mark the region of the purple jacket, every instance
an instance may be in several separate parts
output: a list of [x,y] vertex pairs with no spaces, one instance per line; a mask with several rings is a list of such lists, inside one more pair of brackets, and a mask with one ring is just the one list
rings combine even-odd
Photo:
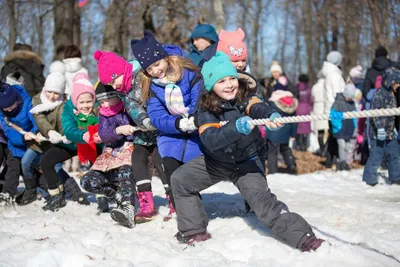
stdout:
[[[299,91],[299,104],[296,111],[296,115],[310,115],[310,114],[312,110],[312,95],[310,86],[306,83],[302,82],[299,82],[296,86]],[[311,132],[311,123],[309,122],[301,122],[303,123],[298,123],[297,134],[310,134]]]
[[133,121],[127,112],[123,112],[110,117],[104,116],[100,114],[99,129],[99,135],[104,144],[108,147],[115,148],[120,147],[127,141],[133,141],[134,137],[133,135],[131,136],[118,135],[116,132],[116,128],[120,126],[127,125],[133,125]]

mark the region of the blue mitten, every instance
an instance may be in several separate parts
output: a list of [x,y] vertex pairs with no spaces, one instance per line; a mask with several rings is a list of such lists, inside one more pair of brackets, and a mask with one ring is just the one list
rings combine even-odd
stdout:
[[[282,117],[280,113],[278,112],[274,112],[270,115],[269,120],[272,122],[274,122],[275,119],[280,118]],[[283,127],[279,127],[271,128],[267,126],[268,130],[272,131],[276,131],[282,128]]]
[[236,120],[236,128],[238,132],[244,135],[246,135],[250,134],[254,127],[254,126],[249,123],[249,121],[252,119],[248,116],[244,116],[246,117],[242,117]]
[[386,132],[384,128],[379,128],[377,131],[377,139],[381,141],[385,141],[387,136]]

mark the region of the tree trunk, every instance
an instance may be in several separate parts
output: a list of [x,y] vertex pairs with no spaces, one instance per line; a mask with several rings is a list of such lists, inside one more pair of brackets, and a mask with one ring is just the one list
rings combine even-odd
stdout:
[[125,20],[127,16],[127,5],[130,0],[113,0],[107,12],[107,17],[104,28],[103,35],[103,44],[102,49],[106,51],[111,51],[126,57],[128,53],[127,47],[130,45],[124,41],[127,24]]
[[73,35],[74,29],[74,5],[75,1],[54,0],[54,32],[53,36],[54,46],[56,49],[62,45],[66,46],[74,44],[74,33]]
[[75,2],[74,6],[73,15],[73,44],[77,45],[79,48],[81,44],[81,19],[80,8],[78,4],[78,1],[73,1]]
[[304,20],[304,38],[306,43],[307,63],[307,71],[310,81],[315,81],[315,74],[313,70],[313,53],[314,49],[312,31],[312,17],[313,19],[312,5],[311,0],[304,0],[303,5],[303,10],[302,12]]
[[223,1],[221,0],[214,0],[213,2],[213,6],[215,17],[215,28],[217,33],[218,33],[223,29],[225,28],[225,16],[224,12]]
[[9,51],[12,51],[14,46],[16,42],[16,38],[17,32],[16,27],[15,8],[15,0],[8,0],[8,6],[9,24],[9,30],[8,43]]
[[262,0],[256,0],[256,11],[255,16],[253,20],[252,31],[252,35],[253,39],[251,47],[253,63],[252,66],[255,70],[254,72],[256,76],[259,76],[260,74],[258,55],[258,46],[259,42],[258,41],[259,39],[260,19],[263,8],[262,5]]
[[370,10],[371,14],[373,31],[375,36],[375,42],[381,46],[385,45],[384,33],[382,28],[383,22],[380,17],[380,15],[379,2],[383,0],[368,0],[368,6]]
[[339,29],[338,14],[340,11],[339,6],[338,8],[337,0],[331,0],[330,16],[331,22],[331,28],[332,36],[331,49],[334,50],[338,50],[339,48]]

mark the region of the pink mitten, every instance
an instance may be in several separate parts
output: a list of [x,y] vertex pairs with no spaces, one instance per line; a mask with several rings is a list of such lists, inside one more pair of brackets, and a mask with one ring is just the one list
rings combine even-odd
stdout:
[[364,139],[363,135],[358,135],[356,138],[358,144],[362,144],[363,143],[363,139]]

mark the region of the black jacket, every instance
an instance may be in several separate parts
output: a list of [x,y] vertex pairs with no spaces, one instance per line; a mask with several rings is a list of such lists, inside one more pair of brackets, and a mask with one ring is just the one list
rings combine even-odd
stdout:
[[[264,139],[262,138],[258,127],[254,127],[253,131],[248,135],[243,135],[236,130],[236,119],[247,115],[254,119],[268,118],[272,113],[276,111],[273,107],[262,102],[259,98],[252,94],[248,97],[244,103],[228,102],[220,102],[222,111],[219,115],[215,115],[208,111],[200,109],[198,113],[198,119],[200,138],[204,146],[204,152],[207,161],[211,161],[220,166],[230,170],[234,169],[236,165],[247,161],[257,156],[264,148]],[[220,126],[221,121],[229,121],[226,125]]]
[[396,62],[392,62],[391,60],[386,57],[376,57],[372,63],[372,67],[368,69],[365,78],[363,85],[363,89],[362,92],[364,97],[366,97],[371,88],[375,88],[375,84],[376,78],[380,75],[382,75],[383,71],[389,67],[393,66],[399,68],[400,64]]
[[44,65],[42,64],[42,60],[39,55],[33,52],[22,50],[17,50],[19,51],[14,51],[10,54],[6,56],[4,60],[5,64],[1,70],[1,78],[4,79],[8,76],[7,75],[16,71],[20,72],[24,79],[24,83],[23,87],[32,98],[34,96],[41,91],[44,85],[45,79],[43,73]]

